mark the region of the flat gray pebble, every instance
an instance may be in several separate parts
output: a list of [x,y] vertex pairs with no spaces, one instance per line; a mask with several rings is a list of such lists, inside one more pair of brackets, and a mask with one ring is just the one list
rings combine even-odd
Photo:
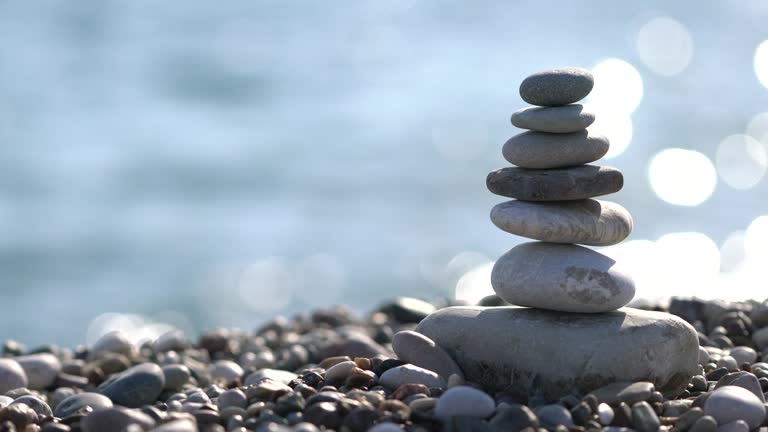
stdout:
[[528,103],[541,106],[553,106],[564,105],[576,102],[587,96],[591,91],[594,85],[594,78],[590,71],[577,67],[566,67],[539,71],[525,78],[520,85],[519,92],[522,99]]
[[531,107],[523,108],[514,112],[511,117],[511,122],[515,127],[542,132],[553,133],[568,133],[580,131],[585,129],[595,121],[595,113],[585,108],[579,104],[550,107]]

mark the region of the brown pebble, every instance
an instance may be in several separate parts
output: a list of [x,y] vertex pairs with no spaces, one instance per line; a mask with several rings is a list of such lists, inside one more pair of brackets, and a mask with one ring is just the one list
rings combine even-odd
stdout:
[[403,400],[408,397],[415,394],[422,394],[429,395],[430,391],[428,387],[422,384],[406,383],[398,387],[392,394],[392,399]]
[[347,361],[353,360],[347,356],[337,356],[335,357],[330,357],[322,360],[318,366],[326,370],[337,364]]
[[365,370],[372,370],[372,364],[371,359],[363,357],[355,357],[354,361],[359,368]]

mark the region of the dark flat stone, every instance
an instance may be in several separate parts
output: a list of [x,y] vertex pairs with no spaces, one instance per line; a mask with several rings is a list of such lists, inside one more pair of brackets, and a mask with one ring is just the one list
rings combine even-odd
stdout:
[[488,188],[492,193],[503,196],[528,201],[558,201],[584,199],[615,193],[623,188],[623,175],[617,168],[589,165],[584,165],[568,168],[541,170],[536,170],[514,167],[507,167],[489,173],[486,182]]

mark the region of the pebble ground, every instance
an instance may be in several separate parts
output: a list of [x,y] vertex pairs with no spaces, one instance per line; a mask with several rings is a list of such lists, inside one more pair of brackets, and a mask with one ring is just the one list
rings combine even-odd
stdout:
[[[573,431],[644,432],[667,431],[716,432],[768,432],[765,395],[768,390],[768,326],[768,303],[673,299],[667,308],[656,307],[686,319],[699,331],[701,367],[681,396],[665,399],[649,382],[617,383],[587,394],[568,394],[556,402],[524,398],[512,392],[488,393],[457,375],[445,377],[396,359],[390,348],[394,333],[411,328],[439,305],[403,298],[385,303],[362,319],[343,308],[319,309],[289,320],[277,318],[254,330],[218,329],[205,332],[195,342],[174,331],[136,348],[119,333],[107,334],[91,347],[66,348],[50,345],[29,349],[11,340],[5,341],[0,366],[0,431],[86,432],[301,431],[333,430],[354,432],[439,431]],[[499,298],[484,298],[483,305],[500,304]]]

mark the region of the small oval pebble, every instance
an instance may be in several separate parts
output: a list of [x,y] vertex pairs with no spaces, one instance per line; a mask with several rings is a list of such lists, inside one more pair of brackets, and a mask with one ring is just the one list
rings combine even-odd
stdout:
[[434,413],[435,417],[444,420],[456,416],[464,416],[480,418],[486,418],[493,414],[495,407],[495,402],[489,395],[482,391],[468,386],[458,386],[449,389],[441,395],[436,404]]
[[579,131],[585,129],[595,121],[595,113],[578,104],[569,105],[552,107],[529,107],[520,109],[514,112],[511,117],[511,123],[516,127],[535,131],[553,133],[570,133]]
[[564,68],[557,68],[539,71],[525,78],[520,85],[519,92],[522,99],[528,103],[541,106],[553,106],[564,105],[576,102],[587,96],[591,91],[594,85],[594,78],[590,71],[576,67],[568,67]]
[[581,165],[596,161],[604,156],[608,151],[610,145],[607,137],[592,131],[585,130],[583,131],[564,134],[555,134],[531,131],[521,133],[510,138],[502,147],[502,155],[509,162],[519,167],[533,169],[550,169]]
[[349,375],[357,366],[355,362],[351,360],[347,360],[336,364],[327,369],[325,377],[327,381],[328,380],[340,382],[343,382]]
[[734,358],[737,364],[740,365],[745,363],[752,364],[757,360],[758,354],[753,348],[745,346],[738,346],[730,350],[729,355]]
[[601,424],[605,426],[609,425],[613,420],[614,416],[614,412],[612,408],[608,404],[604,403],[600,403],[598,406],[598,418]]

